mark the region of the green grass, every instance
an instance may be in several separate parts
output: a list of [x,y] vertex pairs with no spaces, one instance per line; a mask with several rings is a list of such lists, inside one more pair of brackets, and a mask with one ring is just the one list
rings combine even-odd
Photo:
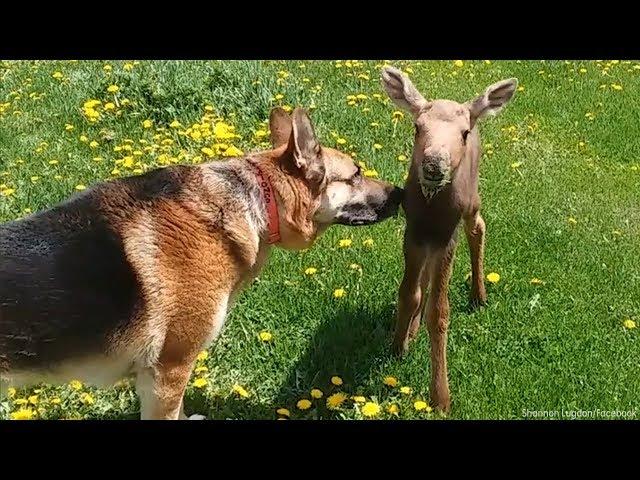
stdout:
[[[640,170],[638,130],[640,123],[640,62],[466,62],[459,68],[452,62],[399,62],[426,97],[466,101],[494,82],[514,75],[524,87],[498,117],[485,120],[480,128],[485,149],[481,166],[483,212],[488,228],[485,271],[500,273],[501,281],[488,285],[489,306],[471,313],[467,309],[469,254],[462,234],[450,288],[451,314],[448,355],[453,419],[521,419],[523,410],[632,410],[638,408],[640,346],[637,329],[623,328],[625,318],[640,323]],[[124,175],[163,163],[199,161],[200,148],[214,142],[189,140],[168,126],[176,118],[186,127],[202,119],[207,104],[241,136],[232,143],[246,152],[261,148],[264,138],[255,138],[273,105],[310,106],[322,142],[335,147],[338,136],[347,139],[344,149],[388,180],[401,184],[408,167],[396,157],[410,154],[413,136],[410,118],[393,122],[393,110],[379,83],[380,62],[258,62],[141,62],[126,70],[123,62],[72,62],[4,62],[0,68],[0,221],[11,220],[62,201],[79,186],[110,178],[115,167]],[[338,390],[382,404],[398,403],[401,418],[436,418],[413,409],[413,401],[428,398],[429,342],[424,328],[405,359],[397,360],[388,353],[396,295],[403,268],[401,248],[403,216],[374,226],[354,229],[333,226],[308,252],[275,251],[259,279],[237,300],[222,335],[201,363],[209,369],[193,376],[208,379],[205,388],[188,387],[186,409],[212,418],[275,419],[277,406],[289,408],[292,418],[364,418],[350,400],[335,413],[324,406],[326,396]],[[139,404],[130,386],[105,389],[42,386],[16,392],[11,399],[0,400],[0,418],[8,418],[31,394],[40,418],[136,418]],[[114,101],[106,87],[118,84],[118,105],[125,97],[131,103],[102,114],[98,121],[90,124],[82,114],[82,104],[90,99]],[[156,139],[171,138],[174,144],[137,156],[132,167],[115,162],[141,147],[140,138],[153,144],[156,125],[167,129]],[[294,407],[315,386],[326,395],[305,413]],[[414,390],[409,396],[383,385],[382,379],[389,374]],[[245,399],[231,391],[234,384],[242,385],[251,394]],[[135,141],[131,152],[113,150],[127,139]],[[263,329],[274,334],[272,343],[261,342],[257,336]],[[338,301],[332,297],[335,288],[345,288],[347,295]],[[342,387],[330,386],[333,374],[345,380]],[[352,247],[338,248],[339,239],[352,238]],[[367,95],[349,106],[347,95]],[[307,266],[319,269],[313,277],[303,274]],[[143,129],[142,122],[152,119],[155,128]],[[371,249],[361,243],[370,237],[375,241]],[[545,285],[531,285],[533,277],[544,280]],[[393,418],[383,411],[378,418]],[[349,265],[360,264],[362,273]]]

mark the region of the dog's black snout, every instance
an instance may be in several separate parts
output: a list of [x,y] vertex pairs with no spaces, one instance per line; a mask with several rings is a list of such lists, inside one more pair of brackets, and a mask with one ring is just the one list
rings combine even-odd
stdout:
[[404,189],[400,187],[394,187],[392,191],[389,196],[390,201],[394,204],[398,204],[402,202],[404,195]]

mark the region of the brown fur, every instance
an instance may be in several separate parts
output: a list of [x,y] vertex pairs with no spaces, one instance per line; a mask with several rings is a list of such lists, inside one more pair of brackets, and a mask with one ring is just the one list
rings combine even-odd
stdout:
[[[331,223],[365,224],[377,222],[395,213],[401,200],[400,190],[386,183],[363,178],[352,159],[336,150],[320,147],[307,113],[297,108],[291,117],[280,109],[275,109],[270,120],[274,148],[244,158],[196,166],[176,166],[145,175],[98,185],[69,203],[8,226],[0,232],[0,256],[17,257],[15,269],[0,270],[0,277],[13,285],[25,256],[15,249],[41,243],[45,223],[67,226],[76,221],[78,227],[55,234],[62,237],[60,256],[72,239],[85,249],[82,238],[98,223],[106,229],[95,234],[100,241],[108,234],[123,251],[114,250],[105,267],[98,267],[89,256],[78,259],[84,272],[106,267],[118,259],[124,266],[106,284],[107,292],[86,291],[88,297],[99,294],[106,305],[123,303],[128,318],[101,317],[100,330],[105,332],[105,339],[85,330],[80,342],[87,351],[80,353],[75,346],[65,350],[65,342],[78,334],[85,314],[78,314],[77,298],[61,305],[60,326],[52,326],[46,340],[26,342],[32,364],[26,364],[23,344],[15,340],[38,334],[40,326],[51,320],[18,311],[0,309],[0,339],[10,339],[0,343],[0,375],[14,382],[69,380],[85,373],[88,365],[94,366],[110,382],[128,373],[136,374],[136,386],[141,402],[142,418],[169,419],[183,418],[183,395],[198,353],[217,337],[234,298],[260,271],[270,252],[264,199],[257,182],[255,164],[259,166],[275,190],[281,237],[278,246],[290,249],[308,248]],[[67,282],[42,293],[45,302],[55,302],[55,292],[74,284],[77,273],[60,264],[56,276]],[[115,289],[124,273],[130,273],[139,289],[125,306]],[[0,290],[0,305],[20,305],[26,286]],[[49,354],[51,341],[60,343],[55,359]],[[13,247],[13,230],[26,236]],[[74,323],[66,322],[65,317],[80,318]],[[43,271],[52,267],[44,261]]]
[[432,404],[440,411],[450,411],[450,395],[447,374],[446,346],[449,317],[448,289],[457,240],[457,228],[462,218],[470,249],[472,269],[471,303],[475,306],[486,303],[483,270],[485,224],[479,212],[478,171],[480,155],[480,141],[475,122],[482,116],[499,110],[513,95],[517,82],[513,79],[494,84],[481,96],[465,104],[444,100],[426,101],[406,76],[396,69],[388,68],[383,71],[383,84],[390,97],[395,103],[413,114],[416,131],[413,158],[405,188],[403,207],[406,213],[407,225],[404,241],[405,272],[400,287],[393,350],[400,355],[405,354],[420,325],[421,317],[425,317],[431,344],[431,377],[430,392]]

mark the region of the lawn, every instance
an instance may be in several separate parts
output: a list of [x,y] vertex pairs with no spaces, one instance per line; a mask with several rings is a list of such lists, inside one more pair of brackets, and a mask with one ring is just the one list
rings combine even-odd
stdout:
[[[640,62],[618,61],[309,61],[231,62],[148,61],[0,62],[0,221],[8,221],[48,207],[95,182],[171,164],[209,161],[268,146],[266,118],[272,105],[308,107],[322,142],[351,153],[372,174],[401,185],[407,172],[413,139],[412,119],[397,114],[380,85],[380,68],[385,62],[404,69],[427,98],[471,99],[497,80],[516,76],[521,84],[513,100],[497,117],[485,119],[480,127],[484,152],[481,165],[482,211],[487,224],[486,271],[500,274],[499,282],[488,284],[489,305],[472,313],[467,309],[469,253],[462,234],[450,287],[451,314],[448,355],[453,419],[523,419],[524,410],[635,410],[640,404],[640,336],[634,325],[640,321]],[[366,418],[363,400],[381,406],[374,418],[439,419],[417,402],[428,400],[429,340],[424,328],[405,359],[398,360],[389,353],[397,290],[402,274],[403,215],[371,227],[332,227],[311,250],[300,252],[274,251],[262,275],[238,300],[218,341],[201,355],[187,391],[186,410],[216,419],[277,419],[277,408],[288,408],[291,419]],[[125,379],[109,390],[78,383],[4,391],[0,397],[0,417],[119,419],[137,418],[139,407],[131,382]],[[327,397],[342,392],[347,397],[337,409],[327,408]],[[297,408],[301,399],[309,399],[309,409]],[[320,389],[324,397],[313,398],[311,389]],[[343,288],[345,295],[335,299],[334,290]]]

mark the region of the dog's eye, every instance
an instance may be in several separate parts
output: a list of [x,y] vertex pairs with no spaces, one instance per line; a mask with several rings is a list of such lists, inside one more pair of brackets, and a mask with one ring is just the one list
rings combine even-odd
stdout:
[[466,142],[468,134],[470,133],[470,130],[464,130],[462,133],[462,137],[464,142]]

